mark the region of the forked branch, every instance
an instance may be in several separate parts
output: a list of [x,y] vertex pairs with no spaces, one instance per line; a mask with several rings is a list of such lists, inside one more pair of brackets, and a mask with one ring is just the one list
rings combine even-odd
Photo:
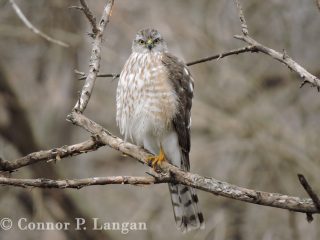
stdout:
[[[92,49],[89,67],[89,72],[86,78],[85,83],[81,91],[80,96],[74,108],[74,110],[82,113],[85,109],[88,103],[92,93],[94,86],[96,78],[100,68],[101,52],[102,37],[105,29],[109,21],[109,20],[114,2],[114,0],[108,0],[102,14],[100,21],[96,24],[90,10],[84,11],[85,13],[88,12],[86,15],[92,25],[94,23],[93,32],[97,32],[93,34],[93,40]],[[82,5],[84,9],[88,8],[85,1],[81,1]]]
[[237,8],[238,14],[241,24],[243,35],[235,35],[234,37],[247,43],[251,46],[256,48],[256,52],[260,52],[270,56],[276,60],[284,64],[291,70],[297,73],[300,77],[302,81],[300,87],[303,87],[308,82],[312,87],[316,87],[319,92],[320,90],[320,79],[309,72],[303,67],[291,58],[288,55],[285,50],[281,53],[271,48],[265,46],[249,36],[248,29],[245,18],[243,14],[242,8],[239,0],[234,0],[235,4]]
[[[272,207],[286,209],[293,211],[313,214],[319,212],[312,199],[304,199],[292,196],[284,195],[277,193],[270,193],[244,188],[211,178],[205,177],[192,173],[183,171],[166,162],[161,165],[161,174],[154,177],[127,177],[123,176],[117,177],[92,178],[82,179],[60,180],[44,179],[22,179],[0,178],[0,184],[24,187],[28,186],[44,188],[79,188],[94,185],[121,184],[146,185],[157,183],[174,182],[184,184],[213,194],[245,202]],[[151,155],[147,151],[133,144],[126,142],[115,136],[98,124],[81,114],[73,111],[68,118],[72,123],[83,128],[91,134],[95,136],[96,141],[103,145],[107,145],[145,164],[147,159]],[[67,156],[61,155],[62,158]],[[43,157],[42,161],[46,160]]]

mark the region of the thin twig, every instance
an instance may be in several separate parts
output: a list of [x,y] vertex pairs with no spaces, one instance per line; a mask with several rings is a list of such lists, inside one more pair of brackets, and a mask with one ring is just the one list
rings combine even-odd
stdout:
[[95,37],[95,36],[98,32],[99,31],[97,27],[96,19],[93,15],[87,4],[85,0],[80,0],[80,2],[82,6],[83,7],[78,9],[82,10],[90,23],[92,28],[92,31],[93,35],[91,36]]
[[78,74],[79,76],[83,76],[82,80],[86,79],[86,77],[85,73],[80,71],[76,69],[74,69],[74,73]]
[[[310,185],[304,176],[305,175],[299,174],[298,173],[298,178],[301,184],[311,198],[315,206],[320,213],[320,202],[319,198],[316,193],[315,193]],[[308,222],[312,222],[313,221],[313,217],[311,213],[306,213]]]
[[299,174],[298,173],[298,177],[301,184],[308,194],[312,200],[313,200],[314,204],[320,213],[320,200],[318,196],[314,191],[304,176],[305,175]]
[[97,26],[97,33],[92,37],[94,38],[92,47],[92,51],[90,61],[89,73],[87,77],[79,98],[74,108],[74,110],[82,113],[85,109],[88,103],[92,93],[97,74],[100,68],[101,53],[101,49],[102,39],[103,33],[109,21],[109,20],[114,2],[114,0],[108,0],[105,7],[98,25]]
[[255,46],[247,46],[245,47],[236,49],[226,52],[218,54],[204,58],[197,60],[186,63],[187,66],[190,66],[205,62],[215,60],[213,59],[218,59],[218,60],[223,58],[227,56],[241,54],[239,53],[252,52],[256,52],[256,50]]
[[[218,60],[231,55],[236,55],[241,53],[250,52],[256,52],[255,46],[246,46],[241,48],[240,48],[214,55],[196,60],[186,63],[187,66],[190,66],[218,59]],[[121,75],[119,74],[113,74],[107,73],[109,74],[98,74],[97,77],[107,77],[105,78],[111,77],[114,79],[118,78]],[[78,71],[75,72],[81,76],[78,80],[82,80],[86,79],[85,73]]]
[[242,33],[246,36],[249,34],[248,29],[245,18],[243,12],[242,7],[240,3],[240,0],[234,0],[235,4],[237,8],[238,14],[241,24]]
[[[119,78],[120,76],[120,74],[113,74],[107,73],[109,74],[98,74],[97,77],[100,78],[112,78],[113,80]],[[80,74],[81,72],[76,73],[80,75],[80,76],[82,75],[82,77],[78,78],[78,80],[84,80],[86,79],[86,75],[84,73],[84,75]]]
[[28,20],[14,0],[9,0],[14,10],[17,15],[22,21],[26,26],[29,29],[35,33],[35,34],[40,36],[46,40],[55,44],[59,45],[63,47],[69,47],[69,45],[59,40],[54,39],[41,31],[38,29]]

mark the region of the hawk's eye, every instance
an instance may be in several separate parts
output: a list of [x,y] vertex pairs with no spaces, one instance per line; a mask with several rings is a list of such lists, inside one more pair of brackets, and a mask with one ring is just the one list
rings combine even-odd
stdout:
[[160,39],[158,38],[156,38],[153,42],[156,44],[160,42]]
[[138,42],[140,44],[144,44],[145,42],[141,39],[139,39]]

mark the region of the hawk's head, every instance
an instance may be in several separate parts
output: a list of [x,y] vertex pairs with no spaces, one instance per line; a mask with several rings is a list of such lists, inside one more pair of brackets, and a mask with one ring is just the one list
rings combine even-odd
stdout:
[[132,46],[132,50],[133,52],[142,53],[159,52],[163,52],[167,51],[167,47],[166,43],[159,32],[157,30],[153,29],[143,29],[139,31],[138,32],[134,40],[133,41]]

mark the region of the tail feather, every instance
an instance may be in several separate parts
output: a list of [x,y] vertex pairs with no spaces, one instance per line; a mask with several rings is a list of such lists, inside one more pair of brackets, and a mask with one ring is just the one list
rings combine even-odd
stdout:
[[174,184],[170,183],[169,186],[174,214],[175,219],[178,229],[183,232],[187,232],[196,229],[204,229],[204,221],[203,214],[199,210],[197,203],[198,203],[198,198],[193,188],[184,185],[178,184]]

